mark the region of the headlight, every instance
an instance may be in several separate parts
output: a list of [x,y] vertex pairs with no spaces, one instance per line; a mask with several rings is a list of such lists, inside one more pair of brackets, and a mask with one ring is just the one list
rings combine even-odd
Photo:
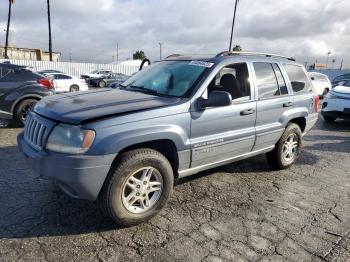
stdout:
[[81,129],[81,128],[77,126],[60,124],[54,128],[49,137],[46,147],[46,149],[53,151],[62,153],[79,154],[85,153],[91,146],[94,140],[95,136],[95,132],[92,130]]

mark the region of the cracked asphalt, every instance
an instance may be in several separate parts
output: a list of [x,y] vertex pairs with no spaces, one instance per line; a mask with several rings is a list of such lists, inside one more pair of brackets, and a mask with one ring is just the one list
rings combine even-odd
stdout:
[[148,222],[132,228],[118,228],[108,218],[104,217],[94,203],[72,199],[59,191],[51,181],[41,178],[30,170],[16,146],[16,135],[21,131],[18,127],[0,128],[0,261],[350,261],[350,122],[342,121],[332,124],[327,124],[320,118],[318,123],[306,137],[301,156],[297,164],[287,171],[271,171],[263,156],[257,157],[204,172],[192,177],[178,182],[171,200],[161,214]]

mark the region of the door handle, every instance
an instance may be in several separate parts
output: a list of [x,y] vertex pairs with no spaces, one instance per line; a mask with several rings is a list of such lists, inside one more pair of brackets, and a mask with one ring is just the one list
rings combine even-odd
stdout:
[[241,117],[242,116],[249,115],[255,113],[255,109],[251,108],[251,109],[244,110],[240,112]]
[[283,107],[289,107],[293,106],[293,102],[287,102],[283,104]]

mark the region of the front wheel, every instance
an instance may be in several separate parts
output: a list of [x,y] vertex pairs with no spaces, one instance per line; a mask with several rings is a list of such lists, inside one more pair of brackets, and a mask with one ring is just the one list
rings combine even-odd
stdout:
[[302,133],[300,128],[297,124],[291,123],[287,125],[287,126],[279,141],[277,143],[273,151],[266,154],[267,160],[270,165],[275,169],[280,170],[288,168],[296,162],[299,157],[301,149],[302,143]]
[[32,109],[38,101],[34,99],[25,99],[16,107],[15,116],[18,121],[23,125],[25,125],[26,119],[28,114]]
[[167,202],[172,192],[174,180],[173,179],[173,170],[168,160],[159,152],[154,149],[140,149],[132,150],[123,154],[118,161],[117,165],[111,169],[110,173],[104,185],[99,198],[99,202],[104,212],[114,220],[118,224],[124,226],[130,226],[138,224],[149,219],[158,213]]

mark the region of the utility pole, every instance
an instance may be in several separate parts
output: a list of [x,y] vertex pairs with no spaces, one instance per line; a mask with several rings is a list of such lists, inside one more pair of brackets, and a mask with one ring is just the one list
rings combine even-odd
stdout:
[[11,18],[12,6],[14,4],[15,0],[9,0],[8,18],[6,33],[5,49],[5,53],[4,56],[7,60],[9,58],[8,56],[8,52],[7,52],[8,50],[9,34]]
[[234,25],[235,23],[236,13],[237,7],[239,0],[235,0],[234,12],[233,16],[232,25],[231,32],[230,41],[229,50],[227,51],[231,51],[233,38]]
[[329,57],[331,53],[329,50],[327,53],[326,65],[327,71],[328,69]]
[[340,70],[342,70],[343,66],[343,60],[342,58],[340,66]]
[[117,64],[119,61],[119,43],[117,43]]
[[159,42],[160,52],[160,60],[162,60],[162,44],[163,43]]
[[50,61],[53,61],[52,54],[52,46],[51,29],[51,24],[50,7],[50,0],[47,0],[47,7],[48,21],[49,37],[49,55]]
[[70,51],[69,56],[69,61],[72,62],[72,53]]

